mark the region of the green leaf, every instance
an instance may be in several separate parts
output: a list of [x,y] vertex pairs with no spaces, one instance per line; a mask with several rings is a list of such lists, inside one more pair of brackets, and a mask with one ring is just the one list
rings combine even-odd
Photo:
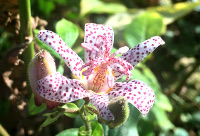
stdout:
[[176,4],[170,6],[166,6],[152,7],[147,9],[148,11],[152,11],[160,13],[164,18],[164,23],[167,25],[184,16],[188,14],[194,10],[199,4],[200,6],[200,1],[196,1],[198,2],[180,2]]
[[77,128],[71,128],[73,129],[68,129],[61,132],[56,135],[57,136],[77,136],[78,134],[79,129]]
[[91,121],[92,132],[92,136],[103,136],[103,127],[101,126],[102,125],[97,122],[99,121],[93,121],[92,123]]
[[164,24],[163,19],[163,17],[159,14],[155,12],[146,12],[139,15],[135,18],[133,20],[125,29],[124,34],[125,39],[129,46],[132,48],[138,44],[139,43],[143,42],[143,41],[148,39],[152,37],[153,36],[160,35],[165,31],[166,27]]
[[154,115],[158,125],[159,125],[160,128],[166,131],[172,129],[174,126],[168,118],[167,114],[166,113],[161,107],[157,106],[157,103],[155,103],[152,108],[151,111],[152,113],[153,111],[153,115]]
[[49,17],[51,13],[55,8],[55,6],[53,2],[52,1],[44,0],[40,0],[38,1],[38,5],[39,9],[43,12],[44,15],[45,13],[45,16]]
[[[111,54],[115,53],[117,50],[114,46],[111,50]],[[119,57],[123,54],[117,54],[116,57]]]
[[46,127],[48,125],[53,123],[54,122],[58,120],[56,119],[60,118],[58,117],[64,113],[64,111],[59,111],[61,112],[55,111],[51,113],[48,113],[42,115],[47,117],[45,121],[41,124],[40,129],[42,129],[42,127]]
[[65,19],[62,19],[56,23],[56,32],[63,40],[70,48],[72,47],[77,39],[79,34],[79,30],[77,26],[71,22]]
[[[58,54],[58,53],[48,46],[41,41],[36,37],[35,37],[35,40],[38,45],[43,49],[48,51],[49,53],[50,51],[50,54],[59,59],[61,59],[61,58]],[[35,29],[35,36],[36,36],[38,35],[39,31],[40,30]]]
[[74,118],[79,115],[79,108],[73,103],[68,103],[64,105],[61,107],[65,109],[65,113],[64,114],[69,117]]
[[107,13],[111,14],[120,12],[124,12],[128,9],[126,7],[121,4],[115,3],[105,3],[99,0],[81,0],[81,15],[84,16],[91,13],[99,13],[97,14],[103,13]]
[[174,132],[173,136],[189,136],[188,132],[186,130],[182,128],[176,128]]
[[34,102],[34,94],[32,94],[29,101],[28,110],[30,115],[34,115],[39,113],[45,110],[46,108],[46,104],[44,103],[40,106],[36,106]]

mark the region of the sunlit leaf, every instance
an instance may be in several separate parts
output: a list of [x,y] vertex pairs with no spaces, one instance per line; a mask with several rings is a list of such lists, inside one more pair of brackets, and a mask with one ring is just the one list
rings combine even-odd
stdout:
[[79,129],[77,128],[71,128],[73,129],[68,129],[61,132],[56,135],[57,136],[77,136],[78,134]]
[[155,7],[147,8],[148,11],[154,11],[160,13],[164,18],[164,22],[166,25],[169,24],[182,17],[193,11],[199,4],[200,6],[200,1],[196,1],[198,2],[180,2],[176,4],[169,6],[163,6]]
[[184,129],[182,128],[176,128],[173,135],[171,136],[189,136],[188,132]]
[[157,106],[157,103],[155,103],[151,110],[151,113],[152,111],[158,124],[160,128],[166,131],[167,130],[169,130],[173,128],[174,126],[168,118],[167,114],[166,113],[161,107]]
[[164,25],[163,18],[162,16],[155,12],[146,12],[139,15],[135,18],[133,20],[126,28],[124,32],[124,36],[126,41],[131,48],[132,48],[138,44],[154,36],[158,36],[162,34],[165,30],[165,27],[167,26]]
[[64,105],[63,104],[62,108],[66,109],[64,114],[69,117],[73,118],[79,115],[79,108],[73,103],[68,103]]
[[87,14],[94,13],[109,13],[109,14],[121,12],[125,12],[127,10],[126,7],[121,4],[115,3],[105,3],[99,0],[81,0],[81,15],[83,16]]
[[42,116],[46,116],[46,118],[44,122],[40,125],[40,129],[42,129],[42,127],[45,127],[51,124],[56,121],[58,120],[56,119],[60,118],[58,117],[64,113],[64,111],[59,111],[61,112],[55,111],[51,113],[42,114],[44,115]]
[[78,27],[76,25],[69,21],[65,19],[62,19],[56,23],[56,32],[63,40],[70,48],[73,46],[78,37],[79,33]]
[[91,121],[92,132],[92,136],[103,136],[103,127],[101,126],[102,125],[97,122],[99,121],[93,121],[92,123]]

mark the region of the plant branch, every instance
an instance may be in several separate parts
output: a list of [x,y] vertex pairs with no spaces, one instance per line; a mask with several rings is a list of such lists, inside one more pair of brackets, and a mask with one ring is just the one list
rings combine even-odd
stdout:
[[91,136],[91,124],[88,120],[87,116],[85,114],[85,106],[89,104],[89,101],[86,101],[84,105],[81,107],[80,112],[80,116],[83,121],[85,125],[85,128],[87,132],[87,136]]

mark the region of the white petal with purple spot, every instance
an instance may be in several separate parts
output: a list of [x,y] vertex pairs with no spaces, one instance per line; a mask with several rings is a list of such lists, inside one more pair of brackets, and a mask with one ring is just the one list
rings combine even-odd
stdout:
[[80,80],[81,78],[81,71],[79,70],[82,65],[84,64],[81,58],[70,48],[67,45],[60,37],[60,36],[55,33],[51,31],[45,30],[40,30],[40,31],[37,37],[38,37],[39,41],[40,40],[47,45],[56,51],[61,57],[65,62],[67,66],[71,69],[72,73],[74,73]]
[[148,85],[141,81],[137,80],[131,80],[133,81],[125,82],[119,82],[115,83],[115,84],[112,90],[108,94],[110,99],[120,96],[124,96],[127,100],[129,102],[137,108],[142,114],[144,116],[147,114],[153,105],[155,100],[155,95],[153,91]]
[[107,94],[98,94],[91,91],[90,90],[90,94],[89,98],[91,102],[97,109],[100,113],[101,117],[106,120],[114,120],[114,116],[113,115],[109,109],[108,107],[109,99]]
[[39,86],[37,89],[37,90],[40,95],[41,96],[48,100],[62,103],[66,103],[78,100],[88,96],[89,95],[87,91],[84,88],[79,80],[73,79],[69,79],[63,76],[58,72],[56,74],[50,75],[45,77],[38,81]]

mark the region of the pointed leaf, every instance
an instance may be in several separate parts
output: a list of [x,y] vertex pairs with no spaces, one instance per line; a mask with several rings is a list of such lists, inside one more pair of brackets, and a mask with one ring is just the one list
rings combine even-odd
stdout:
[[56,32],[63,40],[70,48],[73,46],[78,37],[79,33],[78,27],[76,25],[69,21],[65,19],[62,19],[56,23]]
[[164,23],[167,25],[184,16],[188,14],[194,10],[199,4],[200,6],[200,1],[196,1],[198,2],[180,2],[176,4],[168,6],[151,7],[146,10],[150,11],[154,11],[155,13],[155,11],[160,14],[164,17]]
[[79,108],[73,103],[68,103],[64,105],[61,107],[65,109],[65,113],[64,114],[69,117],[74,118],[79,115]]
[[92,123],[91,121],[92,132],[92,136],[103,136],[103,127],[101,126],[102,125],[97,122],[99,121],[93,121]]
[[121,4],[115,3],[105,3],[99,0],[82,0],[81,3],[81,15],[83,16],[87,14],[94,13],[108,13],[110,14],[120,12],[125,12],[127,10],[126,7]]
[[46,120],[41,124],[40,128],[41,130],[43,126],[44,127],[48,126],[48,125],[53,123],[53,122],[57,121],[57,120],[59,117],[61,115],[65,112],[63,111],[60,112],[56,111],[55,112],[43,114],[43,116],[47,116]]
[[57,136],[77,136],[78,134],[78,130],[80,129],[76,128],[71,128],[73,129],[68,129],[61,132],[56,135]]
[[124,34],[125,39],[129,46],[132,48],[138,44],[149,38],[154,36],[158,36],[162,34],[166,28],[165,24],[164,26],[163,18],[161,15],[155,12],[146,12],[139,15],[134,19],[133,20],[125,29]]

